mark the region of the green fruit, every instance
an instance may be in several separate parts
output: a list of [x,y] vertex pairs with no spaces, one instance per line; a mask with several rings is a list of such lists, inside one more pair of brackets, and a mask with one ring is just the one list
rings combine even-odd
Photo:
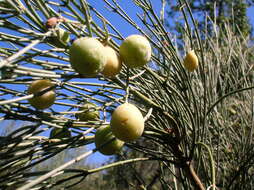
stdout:
[[97,38],[85,37],[81,37],[83,38],[76,39],[71,46],[69,54],[70,54],[70,62],[73,69],[77,72],[85,76],[86,77],[93,77],[97,75],[98,73],[102,71],[105,65],[107,60],[107,56],[104,51],[104,47],[101,42],[96,39]]
[[71,137],[71,133],[68,129],[64,127],[65,128],[54,128],[51,130],[50,137],[51,139],[55,138],[56,139],[69,138]]
[[[55,94],[54,90],[51,90],[39,96],[36,96],[28,100],[31,105],[37,109],[44,109],[49,108],[53,103],[54,105],[55,98]],[[43,80],[37,80],[32,83],[29,87],[28,89],[28,93],[31,94],[38,93],[48,88],[53,86],[53,85],[50,81],[46,79],[41,79]]]
[[[100,152],[105,155],[111,155],[115,154],[120,151],[124,144],[124,142],[118,139],[116,139],[111,130],[110,126],[102,126],[96,131],[95,136],[95,142],[96,148],[99,148],[99,152]],[[111,139],[115,139],[110,142],[104,145],[103,144],[111,140]],[[100,148],[98,147],[103,146]]]
[[100,119],[99,118],[100,115],[98,110],[94,110],[97,108],[96,104],[94,104],[90,102],[86,103],[79,109],[79,111],[83,111],[83,112],[76,114],[76,117],[81,121],[88,121]]
[[152,50],[149,42],[146,38],[140,35],[131,35],[124,40],[120,47],[119,54],[120,52],[120,56],[126,66],[130,68],[142,67],[143,66],[149,62],[151,58],[151,54]]
[[107,55],[107,61],[103,70],[102,73],[105,77],[111,78],[116,76],[120,71],[122,67],[122,63],[119,56],[115,51],[115,50],[108,46],[105,46],[105,52]]
[[183,64],[186,69],[190,72],[192,72],[197,69],[199,64],[198,63],[198,59],[194,51],[195,50],[192,50],[188,52],[184,59],[184,60]]
[[110,124],[113,134],[119,139],[126,142],[132,141],[136,139],[141,136],[144,130],[144,119],[141,113],[138,108],[134,105],[129,103],[124,103],[116,108],[113,113],[111,119]]

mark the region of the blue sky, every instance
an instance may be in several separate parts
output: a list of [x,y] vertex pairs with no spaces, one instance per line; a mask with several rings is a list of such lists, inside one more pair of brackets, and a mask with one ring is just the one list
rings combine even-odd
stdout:
[[248,7],[247,14],[247,15],[249,19],[252,26],[253,28],[254,24],[254,6],[253,6],[249,8]]

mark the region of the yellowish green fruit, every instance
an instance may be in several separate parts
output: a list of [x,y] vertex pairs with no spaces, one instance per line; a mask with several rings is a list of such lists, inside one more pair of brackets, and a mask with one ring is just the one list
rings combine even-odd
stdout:
[[95,120],[99,119],[99,111],[95,109],[97,108],[96,104],[89,102],[86,103],[78,110],[83,112],[79,113],[77,113],[76,116],[80,121],[88,121]]
[[55,139],[53,138],[57,139],[66,138],[70,138],[71,136],[71,132],[66,128],[53,128],[50,133],[50,138],[53,139],[51,138]]
[[[100,152],[105,155],[111,155],[115,154],[121,150],[124,144],[124,142],[116,138],[115,137],[112,132],[110,126],[102,126],[96,131],[95,136],[95,142],[96,148],[99,148],[99,152]],[[98,147],[102,146],[101,147],[101,148]],[[113,139],[115,140],[112,140]],[[110,141],[111,140],[113,141]],[[110,143],[107,143],[108,142]]]
[[120,56],[126,66],[130,68],[142,67],[143,66],[149,62],[151,58],[151,54],[152,50],[149,42],[146,38],[140,35],[131,35],[124,40],[120,47],[119,54],[120,52]]
[[199,64],[198,63],[198,59],[194,51],[195,50],[192,50],[188,52],[184,59],[184,60],[183,64],[186,69],[190,72],[192,72],[197,69]]
[[[55,98],[55,94],[54,90],[50,90],[39,96],[36,96],[28,100],[31,105],[37,109],[44,109],[49,108],[53,103],[54,105]],[[29,86],[28,91],[29,94],[35,94],[40,92],[48,88],[53,86],[53,85],[50,80],[44,79],[40,80],[37,80],[35,81]]]
[[106,63],[107,59],[107,55],[105,54],[104,47],[101,42],[96,39],[97,38],[86,37],[82,37],[80,38],[75,40],[71,46],[70,49],[69,53],[70,57],[70,62],[73,69],[77,72],[85,76],[86,77],[93,77],[97,75],[98,73],[102,71]]
[[142,134],[144,130],[144,119],[141,113],[138,108],[134,105],[129,103],[124,103],[116,108],[113,113],[111,119],[110,124],[113,134],[119,139],[126,142],[132,141],[140,137]]
[[115,50],[108,46],[105,46],[105,50],[104,48],[105,53],[107,56],[107,60],[104,68],[102,72],[102,74],[106,77],[111,78],[116,76],[120,71],[122,67],[122,63],[120,57],[116,52]]

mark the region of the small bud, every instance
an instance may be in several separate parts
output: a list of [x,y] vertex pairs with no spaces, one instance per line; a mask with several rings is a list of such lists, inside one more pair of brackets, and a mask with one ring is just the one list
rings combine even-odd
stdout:
[[49,18],[45,24],[45,25],[47,29],[52,28],[53,28],[58,24],[59,20],[60,19],[56,17],[52,17],[50,18]]
[[51,38],[49,38],[49,42],[53,45],[59,48],[66,48],[66,47],[70,40],[70,33],[61,28],[55,28],[55,29]]

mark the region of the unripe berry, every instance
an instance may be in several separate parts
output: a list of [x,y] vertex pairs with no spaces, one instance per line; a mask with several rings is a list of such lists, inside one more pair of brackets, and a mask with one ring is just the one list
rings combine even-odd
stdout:
[[119,73],[122,67],[122,63],[119,56],[116,52],[115,50],[108,46],[107,47],[106,45],[104,50],[107,55],[107,60],[104,68],[102,72],[102,73],[104,76],[109,78],[114,77]]
[[97,38],[86,37],[82,37],[80,38],[75,40],[71,46],[69,51],[70,57],[70,62],[73,69],[77,72],[85,76],[86,77],[93,77],[97,75],[98,73],[102,71],[105,65],[107,60],[107,56],[104,51],[104,47],[101,42],[96,39]]
[[[28,100],[30,104],[34,107],[38,109],[45,109],[49,107],[54,103],[55,99],[55,94],[54,90],[50,90],[39,96],[36,96]],[[53,85],[50,81],[46,79],[41,79],[43,80],[37,80],[35,81],[29,86],[28,91],[29,94],[35,94],[40,92],[48,88],[53,86]]]
[[90,102],[86,103],[78,110],[82,111],[81,113],[77,113],[76,116],[80,121],[89,121],[99,119],[99,111],[97,110],[93,110],[97,108],[96,104],[94,104]]
[[[96,148],[99,148],[99,152],[100,152],[105,155],[110,155],[115,154],[120,151],[124,144],[124,142],[116,138],[115,137],[112,132],[110,126],[102,126],[96,131],[95,136],[95,142]],[[109,140],[110,142],[106,144],[104,143],[108,142]],[[111,139],[113,141],[110,141]],[[98,147],[102,146],[101,147],[101,148]]]
[[184,59],[183,64],[186,69],[190,72],[192,72],[197,69],[199,64],[198,63],[198,59],[194,51],[195,50],[192,50],[188,52]]
[[69,138],[71,137],[71,133],[68,129],[64,127],[65,128],[53,128],[50,133],[50,137],[51,139],[53,138],[58,139],[65,138]]
[[152,50],[149,42],[144,36],[138,35],[131,35],[124,40],[120,47],[120,51],[119,49],[120,56],[126,66],[130,68],[142,67],[150,61],[151,57]]
[[113,113],[111,119],[110,124],[113,134],[119,139],[126,142],[132,141],[136,139],[142,135],[144,128],[144,119],[141,113],[137,107],[132,104],[128,103],[124,103],[116,108]]

